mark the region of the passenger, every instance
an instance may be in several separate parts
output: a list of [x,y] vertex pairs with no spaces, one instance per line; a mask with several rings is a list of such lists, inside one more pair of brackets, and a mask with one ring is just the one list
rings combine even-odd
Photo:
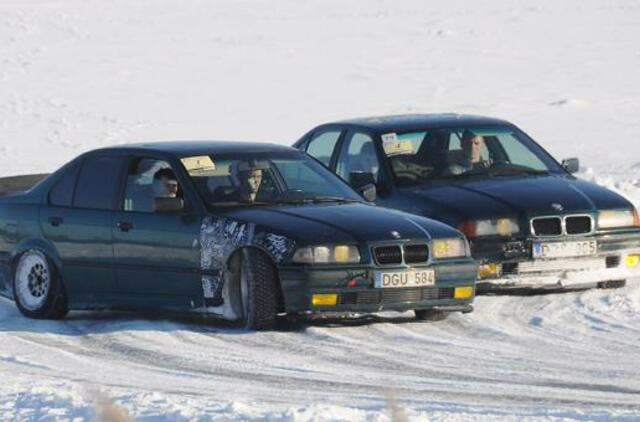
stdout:
[[152,187],[154,198],[174,198],[178,197],[179,190],[179,186],[174,173],[170,168],[164,168],[159,170],[154,174]]

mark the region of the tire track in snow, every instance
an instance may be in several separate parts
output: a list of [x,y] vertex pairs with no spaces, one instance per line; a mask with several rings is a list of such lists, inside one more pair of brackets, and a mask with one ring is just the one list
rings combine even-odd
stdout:
[[[402,400],[416,406],[427,402],[458,403],[466,406],[489,405],[515,409],[528,406],[603,408],[640,412],[640,371],[636,366],[640,337],[637,324],[640,320],[640,288],[635,284],[624,289],[532,297],[479,297],[475,314],[451,316],[447,322],[417,323],[404,315],[394,319],[384,315],[360,321],[333,319],[286,325],[281,332],[251,333],[202,320],[179,317],[158,319],[145,314],[77,313],[64,322],[30,321],[20,316],[8,301],[0,300],[0,341],[10,346],[0,361],[0,368],[21,376],[129,390],[158,391],[164,394],[186,394],[200,399],[233,400],[238,398],[279,403],[317,403],[319,399],[345,405],[379,403],[390,386]],[[22,365],[11,361],[20,358]]]

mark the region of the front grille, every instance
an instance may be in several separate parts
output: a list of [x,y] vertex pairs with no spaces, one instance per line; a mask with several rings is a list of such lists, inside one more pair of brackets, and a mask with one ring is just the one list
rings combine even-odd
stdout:
[[560,217],[545,217],[541,218],[537,218],[532,220],[532,224],[533,234],[537,236],[556,236],[562,234],[562,226]]
[[454,288],[444,288],[429,287],[425,288],[417,288],[385,289],[369,290],[357,292],[348,292],[340,295],[340,305],[359,305],[382,304],[394,304],[408,302],[418,302],[426,300],[445,299],[452,299],[454,295]]
[[567,234],[584,234],[592,232],[592,219],[588,216],[570,216],[565,218],[565,225]]
[[429,260],[429,246],[426,244],[408,244],[410,245],[402,245],[403,251],[399,245],[394,245],[378,246],[373,248],[374,256],[377,263],[381,265],[400,264],[404,263],[408,264],[427,263]]
[[402,256],[401,251],[399,246],[380,246],[374,248],[374,255],[377,263],[382,265],[393,264],[398,264],[402,263]]
[[429,247],[425,244],[417,244],[413,245],[406,245],[404,248],[404,253],[405,263],[409,264],[412,263],[423,263],[428,261],[429,257]]

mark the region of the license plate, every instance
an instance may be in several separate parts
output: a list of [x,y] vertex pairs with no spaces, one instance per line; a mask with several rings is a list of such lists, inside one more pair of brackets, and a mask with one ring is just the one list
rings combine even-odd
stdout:
[[431,269],[424,270],[417,270],[394,272],[374,272],[374,286],[377,288],[392,288],[415,287],[433,286],[435,283],[435,270]]
[[597,243],[594,239],[587,241],[559,242],[533,243],[532,254],[534,258],[553,258],[576,257],[596,255],[597,251]]

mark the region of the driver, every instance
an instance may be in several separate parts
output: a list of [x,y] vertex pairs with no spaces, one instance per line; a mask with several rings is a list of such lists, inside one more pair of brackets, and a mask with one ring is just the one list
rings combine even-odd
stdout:
[[485,168],[491,166],[491,160],[487,159],[483,159],[483,153],[486,154],[487,149],[485,141],[483,137],[479,135],[476,135],[469,131],[465,131],[461,140],[461,146],[464,152],[466,162],[464,163],[468,169]]
[[168,168],[164,168],[157,171],[154,175],[152,189],[154,198],[175,198],[178,196],[179,186],[175,176],[172,170]]
[[247,161],[235,161],[230,166],[230,175],[232,182],[232,189],[221,187],[215,190],[214,196],[217,202],[247,202],[251,203],[255,202],[263,179],[263,172],[269,168],[268,163],[253,160]]

